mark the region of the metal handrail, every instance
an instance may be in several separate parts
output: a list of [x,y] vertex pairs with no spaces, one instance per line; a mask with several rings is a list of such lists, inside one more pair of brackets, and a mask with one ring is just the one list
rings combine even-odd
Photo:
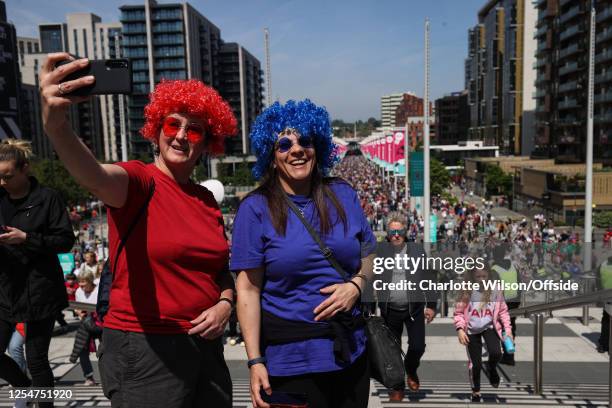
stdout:
[[[558,300],[553,302],[523,307],[508,311],[511,317],[523,316],[527,317],[531,316],[535,326],[534,335],[534,393],[542,395],[543,363],[543,339],[545,314],[553,311],[571,308],[581,306],[585,307],[590,304],[612,300],[612,288],[584,294],[571,298]],[[608,394],[609,402],[612,402],[612,359],[610,359],[609,366],[609,387]],[[610,325],[609,346],[612,350],[612,315],[610,315]],[[583,324],[588,324],[588,310],[583,309]],[[612,310],[608,311],[609,305],[605,309],[610,314]]]
[[612,289],[607,289],[570,298],[557,300],[553,302],[528,306],[510,310],[510,317],[524,316],[527,317],[533,314],[551,312],[549,311],[560,310],[590,304],[612,299]]
[[80,302],[73,301],[69,301],[69,305],[68,309],[76,309],[85,311],[90,312],[95,312],[96,310],[96,306],[95,304]]

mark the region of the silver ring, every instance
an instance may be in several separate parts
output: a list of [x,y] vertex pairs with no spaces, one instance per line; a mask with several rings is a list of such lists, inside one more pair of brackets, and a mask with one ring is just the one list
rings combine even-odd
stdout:
[[59,83],[58,86],[59,93],[60,95],[64,95],[66,93],[63,89],[62,86],[63,88],[64,83]]

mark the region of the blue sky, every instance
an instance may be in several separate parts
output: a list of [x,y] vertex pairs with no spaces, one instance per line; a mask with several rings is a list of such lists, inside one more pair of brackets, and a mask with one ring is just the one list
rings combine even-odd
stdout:
[[[478,10],[485,4],[484,0],[214,0],[195,0],[188,2],[220,28],[223,39],[228,42],[239,42],[264,63],[263,29],[268,26],[271,37],[271,64],[273,97],[280,100],[308,98],[327,107],[333,117],[350,121],[380,116],[380,95],[410,90],[423,96],[423,67],[424,19],[429,16],[431,23],[431,98],[435,99],[447,93],[464,89],[464,61],[467,51],[467,30],[476,23]],[[64,21],[68,12],[93,12],[107,22],[119,20],[119,6],[125,4],[142,4],[141,0],[117,0],[6,0],[8,17],[16,25],[19,36],[37,36],[37,24]]]

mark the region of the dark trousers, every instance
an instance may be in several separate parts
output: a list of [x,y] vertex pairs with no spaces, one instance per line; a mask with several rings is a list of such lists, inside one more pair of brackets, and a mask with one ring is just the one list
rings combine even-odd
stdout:
[[269,377],[272,392],[307,394],[309,408],[366,408],[368,404],[370,379],[367,355],[365,351],[351,366],[339,371],[279,377],[273,376]]
[[480,377],[482,366],[482,339],[484,338],[489,357],[488,364],[489,370],[496,370],[497,365],[502,358],[501,342],[495,329],[488,329],[483,332],[478,334],[468,334],[469,342],[467,347],[470,361],[472,366],[470,372],[472,387],[473,392],[480,392]]
[[404,362],[406,371],[411,377],[415,377],[420,364],[420,360],[425,351],[425,329],[424,304],[412,304],[408,310],[396,310],[389,307],[383,307],[383,317],[386,323],[389,328],[400,342],[404,326],[406,327],[408,338],[408,349]]
[[599,345],[603,347],[603,349],[607,351],[609,348],[609,328],[610,323],[609,319],[610,315],[604,309],[601,322],[601,329],[600,336],[598,341]]
[[112,407],[131,408],[164,408],[168,407],[185,408],[199,407],[228,408],[232,407],[232,385],[229,371],[224,359],[221,339],[207,340],[185,334],[167,335],[156,335],[122,331],[105,328],[98,353],[101,378],[105,396],[111,400]]
[[[32,380],[29,379],[21,370],[15,361],[4,353],[9,343],[16,324],[0,320],[0,378],[4,379],[10,384],[15,387],[54,387],[54,381],[53,373],[50,366],[48,358],[48,352],[55,320],[55,316],[44,320],[27,322],[26,327],[26,338],[25,342],[26,360],[27,364]],[[49,408],[53,407],[53,402],[39,402],[40,408]]]

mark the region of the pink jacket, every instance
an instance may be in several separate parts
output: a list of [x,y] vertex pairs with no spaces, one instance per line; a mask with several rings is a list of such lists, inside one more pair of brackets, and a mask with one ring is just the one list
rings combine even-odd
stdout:
[[[507,333],[512,333],[510,318],[508,311],[508,308],[501,292],[494,292],[492,298],[494,303],[493,320],[494,326],[500,339],[502,339],[502,329]],[[468,334],[468,324],[470,319],[469,314],[469,303],[459,301],[455,304],[454,321],[455,327],[457,330],[462,329]]]

